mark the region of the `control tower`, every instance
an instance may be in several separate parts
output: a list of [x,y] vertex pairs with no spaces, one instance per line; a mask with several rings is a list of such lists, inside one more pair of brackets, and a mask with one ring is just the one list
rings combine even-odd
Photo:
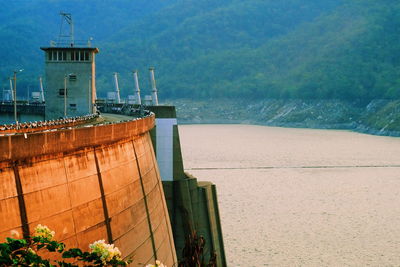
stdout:
[[[95,112],[96,85],[95,78],[95,55],[99,52],[98,48],[91,47],[90,40],[86,42],[78,42],[74,40],[73,25],[71,14],[65,13],[60,13],[62,19],[59,37],[57,41],[51,41],[50,47],[40,47],[45,53],[45,67],[46,85],[45,94],[46,98],[45,119],[57,119],[61,117],[69,117],[87,115]],[[63,24],[65,21],[69,26],[69,30],[68,34],[63,34]]]

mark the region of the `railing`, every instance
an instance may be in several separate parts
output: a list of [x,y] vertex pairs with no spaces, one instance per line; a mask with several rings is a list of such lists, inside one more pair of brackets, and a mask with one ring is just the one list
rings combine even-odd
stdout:
[[20,133],[24,133],[41,131],[54,129],[71,127],[83,124],[95,119],[100,116],[97,114],[90,114],[90,115],[75,117],[44,121],[19,123],[0,125],[0,134]]
[[[27,114],[39,114],[44,116],[45,108],[45,104],[41,102],[29,102],[25,100],[24,101],[20,100],[22,101],[17,101],[17,111],[19,115],[20,113]],[[13,114],[14,112],[14,103],[9,101],[3,101],[5,102],[0,102],[0,114],[4,113]]]
[[[36,132],[55,129],[73,127],[87,123],[99,117],[99,114],[91,114],[89,115],[81,116],[50,120],[8,124],[0,125],[0,135],[4,134]],[[144,109],[147,108],[143,105],[124,104],[98,103],[96,105],[99,111],[103,113],[119,114],[134,117],[131,119],[138,118],[144,118],[151,115],[151,111]],[[24,107],[32,109],[37,109],[37,111],[44,114],[45,103],[28,103],[25,101],[20,101],[17,106],[19,111]],[[13,103],[3,103],[0,107],[0,111],[4,112],[9,111],[9,112],[13,111]],[[30,110],[31,113],[36,113],[31,110]]]
[[136,117],[142,117],[150,115],[150,111],[146,109],[146,106],[142,105],[133,104],[119,103],[121,104],[113,103],[106,103],[96,102],[96,106],[99,111],[105,113],[110,113],[119,114]]
[[51,41],[50,44],[51,47],[62,47],[66,48],[71,47],[77,47],[77,48],[81,47],[83,48],[92,47],[92,43],[91,40],[74,40],[72,43],[71,40],[60,40],[58,41]]
[[108,122],[94,125],[87,125],[91,127],[74,127],[66,129],[62,128],[56,129],[52,128],[47,130],[30,133],[10,134],[0,134],[0,165],[3,161],[27,159],[39,156],[76,151],[86,147],[92,147],[104,145],[130,139],[147,132],[153,128],[155,123],[155,117],[154,112],[147,116],[142,118],[132,118],[132,120],[120,121],[117,123]]

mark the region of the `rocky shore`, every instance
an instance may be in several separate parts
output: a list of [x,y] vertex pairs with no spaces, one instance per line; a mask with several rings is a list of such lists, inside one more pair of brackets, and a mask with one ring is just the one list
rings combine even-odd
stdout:
[[396,136],[400,136],[400,100],[385,100],[379,99],[368,101],[318,100],[302,100],[298,99],[292,100],[269,99],[251,100],[241,99],[237,100],[229,99],[222,99],[206,101],[196,101],[188,99],[176,99],[167,101],[167,104],[175,105],[177,109],[178,120],[180,124],[228,123],[251,124],[286,127],[329,129],[346,129],[375,135]]

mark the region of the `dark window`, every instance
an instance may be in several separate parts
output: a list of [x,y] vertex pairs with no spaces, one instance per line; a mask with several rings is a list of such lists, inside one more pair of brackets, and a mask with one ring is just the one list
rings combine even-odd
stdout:
[[[60,89],[59,90],[59,96],[64,96],[64,88]],[[67,91],[67,96],[68,94],[68,89]]]
[[75,55],[73,51],[71,53],[71,61],[74,61],[75,59]]
[[53,60],[55,60],[56,62],[57,58],[57,51],[52,51],[53,57],[52,55]]
[[48,54],[48,60],[51,61],[53,60],[52,57],[53,59],[52,55],[52,51],[49,51]]
[[82,51],[80,51],[80,61],[84,61],[84,52]]
[[67,55],[66,51],[63,51],[62,54],[62,60],[65,61],[67,60]]
[[62,52],[60,51],[58,51],[58,61],[61,61],[62,59]]
[[89,61],[89,52],[87,51],[85,51],[85,60],[88,61]]
[[69,74],[69,81],[76,81],[77,79],[77,78],[76,74]]

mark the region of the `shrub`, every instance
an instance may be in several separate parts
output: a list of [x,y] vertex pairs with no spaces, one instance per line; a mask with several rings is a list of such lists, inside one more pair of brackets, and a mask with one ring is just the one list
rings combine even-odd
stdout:
[[[64,267],[93,266],[99,267],[102,266],[125,266],[131,262],[131,260],[123,261],[119,249],[112,244],[106,244],[104,240],[96,241],[89,246],[91,252],[84,252],[78,248],[73,248],[66,250],[64,243],[53,240],[55,232],[50,230],[47,226],[43,226],[39,224],[35,229],[33,236],[24,239],[12,238],[6,238],[6,243],[0,243],[0,266],[24,266],[51,267],[55,266]],[[63,260],[57,260],[45,259],[38,255],[38,251],[46,251],[60,254]],[[63,259],[68,259],[74,263],[67,262]]]

